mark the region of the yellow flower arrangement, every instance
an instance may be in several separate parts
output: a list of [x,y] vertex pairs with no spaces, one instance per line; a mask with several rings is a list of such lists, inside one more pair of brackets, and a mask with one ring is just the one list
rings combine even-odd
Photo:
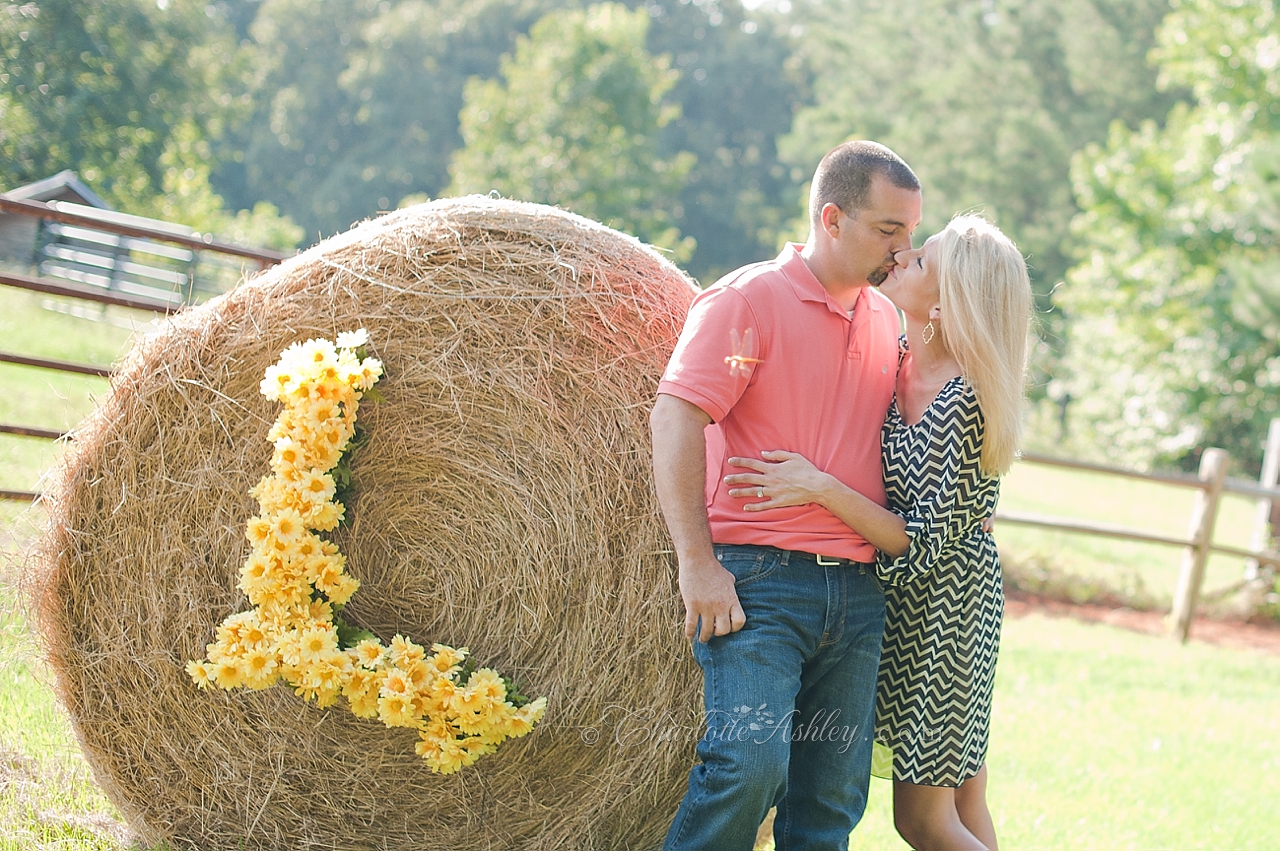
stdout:
[[199,687],[266,689],[283,679],[302,697],[326,708],[342,697],[355,715],[418,730],[417,751],[437,773],[452,773],[496,749],[503,740],[526,735],[545,713],[546,698],[528,701],[493,669],[474,669],[467,658],[468,650],[434,643],[429,650],[398,634],[387,647],[371,635],[354,631],[336,614],[359,588],[359,581],[345,572],[345,560],[336,545],[315,533],[333,531],[344,518],[344,505],[338,500],[344,452],[353,440],[359,401],[383,374],[380,361],[362,355],[368,336],[363,329],[338,335],[336,343],[319,338],[291,345],[265,374],[259,391],[284,406],[267,437],[272,443],[271,472],[250,490],[260,509],[245,525],[251,552],[241,568],[239,586],[254,608],[226,617],[207,649],[207,660],[189,662],[186,670]]

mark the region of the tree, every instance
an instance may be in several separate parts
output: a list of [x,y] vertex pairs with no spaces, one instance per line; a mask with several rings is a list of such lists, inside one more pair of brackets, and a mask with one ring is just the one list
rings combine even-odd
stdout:
[[[439,196],[449,185],[448,163],[463,142],[459,120],[466,81],[498,79],[501,60],[544,14],[586,7],[582,0],[328,0],[323,4],[290,0],[221,0],[227,15],[250,33],[245,55],[251,70],[252,115],[222,142],[212,180],[219,192],[237,205],[267,198],[306,226],[314,239],[347,228],[352,222],[413,199]],[[749,19],[738,0],[627,0],[626,5],[650,16],[645,47],[651,55],[667,55],[680,75],[666,97],[681,107],[679,115],[657,131],[660,159],[671,159],[686,150],[698,157],[670,211],[673,225],[698,242],[688,270],[706,280],[743,263],[769,256],[799,188],[792,169],[778,161],[774,139],[789,129],[794,107],[806,90],[804,74],[792,70],[784,17],[777,28],[760,12]]]
[[[814,0],[797,4],[793,17],[806,28],[798,55],[814,72],[814,104],[799,111],[792,133],[781,142],[783,160],[810,171],[828,149],[849,138],[871,138],[889,145],[913,166],[924,186],[925,214],[921,237],[937,231],[958,211],[980,210],[1009,234],[1027,256],[1042,321],[1043,344],[1036,353],[1033,395],[1044,397],[1067,329],[1051,295],[1073,261],[1069,225],[1077,210],[1070,177],[1071,156],[1087,144],[1105,139],[1109,123],[1116,118],[1131,123],[1163,116],[1184,93],[1176,86],[1160,91],[1145,58],[1168,6],[1164,0]],[[800,238],[807,229],[807,219],[798,215],[793,235]]]
[[801,184],[812,170],[795,169],[779,161],[776,140],[790,130],[795,111],[808,96],[809,82],[806,72],[791,61],[790,16],[756,13],[748,17],[738,0],[693,3],[674,0],[649,0],[635,4],[651,17],[646,45],[652,55],[668,55],[679,76],[668,97],[680,105],[680,114],[659,131],[660,149],[665,157],[687,150],[698,158],[683,184],[673,216],[681,232],[694,238],[697,247],[686,268],[706,284],[746,263],[767,259],[777,252],[779,234],[790,217]]
[[346,229],[353,222],[397,206],[405,196],[437,196],[449,185],[448,159],[462,143],[458,122],[466,81],[474,76],[488,79],[497,73],[501,56],[512,49],[516,38],[546,11],[566,5],[556,0],[401,0],[373,4],[364,0],[264,0],[249,30],[252,38],[245,50],[252,72],[253,114],[225,141],[228,154],[212,178],[216,187],[240,204],[266,198],[303,224],[314,239]]
[[1061,299],[1073,317],[1065,384],[1073,397],[1072,422],[1077,432],[1100,443],[1105,454],[1133,463],[1194,463],[1198,446],[1222,446],[1255,472],[1269,419],[1280,412],[1280,248],[1277,244],[1280,215],[1280,46],[1274,5],[1236,0],[1182,0],[1161,29],[1157,56],[1165,85],[1191,87],[1195,103],[1175,107],[1163,127],[1147,121],[1133,129],[1117,123],[1105,146],[1094,145],[1078,157],[1073,171],[1081,210],[1075,224],[1081,255]]
[[218,137],[233,114],[236,99],[231,95],[236,69],[233,44],[220,21],[207,15],[203,4],[180,0],[168,4],[133,0],[62,0],[0,7],[0,53],[4,60],[0,92],[0,184],[12,187],[72,168],[109,202],[124,211],[176,221],[221,234],[250,227],[278,244],[299,236],[267,206],[234,218],[207,184],[208,166],[213,154],[209,139]]
[[203,138],[218,116],[202,75],[193,72],[187,61],[196,55],[189,45],[201,42],[200,23],[189,3],[162,10],[155,4],[119,0],[105,3],[71,2],[33,3],[0,7],[0,44],[4,57],[3,87],[0,91],[0,179],[10,186],[44,178],[65,168],[75,168],[105,196],[127,207],[137,207],[141,199],[160,194],[165,172],[161,163],[172,127],[184,125]]
[[451,166],[453,193],[498,191],[510,197],[559,205],[672,251],[678,261],[692,254],[692,240],[681,237],[672,220],[681,185],[695,161],[686,151],[669,158],[659,154],[657,131],[678,114],[678,107],[665,97],[676,77],[665,58],[651,56],[644,47],[649,14],[606,3],[586,9],[551,13],[534,25],[528,37],[518,39],[514,56],[502,61],[501,79],[468,83],[461,123],[465,147],[455,153]]

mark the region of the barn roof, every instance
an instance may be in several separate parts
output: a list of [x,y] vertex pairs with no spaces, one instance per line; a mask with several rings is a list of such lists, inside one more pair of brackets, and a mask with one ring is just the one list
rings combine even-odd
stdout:
[[86,184],[81,180],[77,172],[68,169],[45,179],[17,187],[4,193],[0,193],[0,197],[15,200],[25,200],[45,202],[54,201],[67,201],[103,209],[110,209],[109,205]]

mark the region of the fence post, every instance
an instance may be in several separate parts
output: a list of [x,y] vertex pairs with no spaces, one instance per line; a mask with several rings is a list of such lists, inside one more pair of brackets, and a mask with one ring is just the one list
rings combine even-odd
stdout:
[[[1247,618],[1255,613],[1270,589],[1271,568],[1263,570],[1256,559],[1246,559],[1244,577],[1245,585],[1242,596],[1243,615]],[[1280,418],[1274,418],[1270,422],[1264,453],[1262,470],[1259,482],[1263,487],[1275,487],[1280,476]],[[1273,501],[1269,499],[1259,499],[1256,504],[1256,513],[1249,549],[1256,551],[1270,550],[1272,542],[1272,523]]]
[[1210,550],[1219,502],[1226,476],[1228,457],[1226,450],[1218,448],[1207,448],[1202,455],[1199,470],[1199,478],[1204,484],[1195,496],[1189,527],[1190,545],[1184,554],[1170,618],[1170,631],[1184,643],[1189,637],[1190,627]]

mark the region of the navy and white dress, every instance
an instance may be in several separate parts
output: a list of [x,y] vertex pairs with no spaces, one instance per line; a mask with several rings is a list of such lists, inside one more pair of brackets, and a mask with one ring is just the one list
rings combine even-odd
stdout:
[[981,522],[994,513],[999,491],[999,478],[980,472],[979,463],[985,425],[974,391],[962,376],[946,384],[916,424],[905,423],[894,399],[882,428],[883,476],[890,509],[906,518],[911,545],[898,559],[881,553],[876,570],[886,586],[886,622],[877,689],[876,738],[893,749],[893,779],[919,785],[954,787],[976,774],[986,760],[993,688],[1004,603],[999,560],[993,537],[981,529]]

